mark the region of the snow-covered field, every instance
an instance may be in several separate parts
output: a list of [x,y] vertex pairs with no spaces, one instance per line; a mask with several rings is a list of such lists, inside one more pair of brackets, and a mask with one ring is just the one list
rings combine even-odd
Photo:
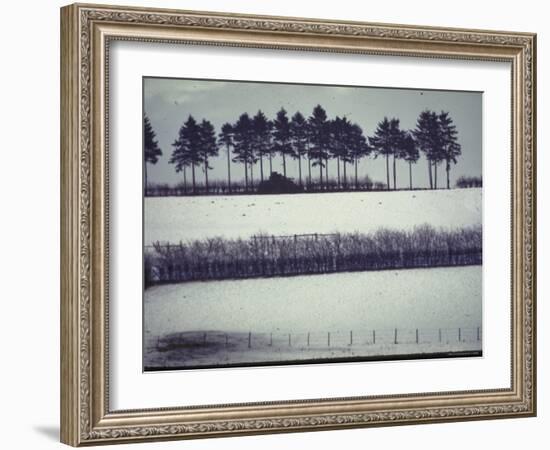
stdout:
[[[481,324],[482,310],[482,266],[345,273],[293,277],[184,283],[151,287],[144,294],[145,367],[229,364],[319,358],[338,358],[397,354],[481,350],[481,342],[475,333]],[[190,333],[197,337],[206,333],[207,346],[193,345],[191,352],[180,349],[175,352],[162,351],[163,341],[181,333]],[[253,335],[251,348],[243,341],[250,331]],[[275,338],[275,345],[266,345],[267,335]],[[398,329],[398,346],[393,341],[394,328]],[[415,329],[420,329],[419,345],[415,341]],[[311,346],[306,345],[306,334],[310,332]],[[462,340],[458,341],[458,328],[463,328]],[[331,346],[324,345],[331,332]],[[372,342],[372,330],[376,330],[376,342]],[[355,337],[351,337],[353,345],[349,346],[350,330]],[[438,334],[439,328],[443,330],[440,343]],[[225,345],[226,334],[230,345]],[[291,345],[287,345],[290,333]]]
[[[478,335],[482,320],[482,266],[340,273],[335,274],[183,283],[150,287],[144,294],[144,366],[150,368],[224,365],[333,358],[355,358],[394,355],[480,351],[482,340]],[[436,228],[457,228],[480,225],[482,220],[482,189],[459,189],[455,190],[276,195],[146,198],[144,210],[144,243],[174,243],[210,237],[246,238],[259,233],[274,235],[343,232],[373,232],[381,228],[408,230],[427,223]],[[394,343],[396,327],[398,331],[398,344]]]
[[231,196],[163,197],[145,198],[144,211],[144,242],[146,246],[158,241],[176,243],[183,241],[218,236],[229,238],[246,238],[261,231],[271,235],[342,232],[370,232],[379,228],[410,229],[417,225],[428,223],[434,227],[455,228],[481,224],[482,212],[482,189],[455,189],[455,190],[376,192],[278,195]]

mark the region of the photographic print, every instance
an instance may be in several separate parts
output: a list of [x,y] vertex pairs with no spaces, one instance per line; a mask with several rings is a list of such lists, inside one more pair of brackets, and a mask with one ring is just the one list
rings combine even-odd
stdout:
[[143,81],[143,366],[145,371],[209,368],[482,356],[482,92],[145,77]]

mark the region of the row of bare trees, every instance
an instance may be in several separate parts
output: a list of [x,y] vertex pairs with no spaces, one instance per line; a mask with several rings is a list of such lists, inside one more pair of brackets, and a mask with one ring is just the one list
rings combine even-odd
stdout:
[[408,231],[381,229],[374,233],[338,233],[327,235],[276,236],[260,235],[247,239],[226,239],[219,237],[196,240],[178,244],[156,244],[145,249],[145,278],[147,286],[158,283],[200,280],[216,280],[233,278],[267,277],[352,271],[451,266],[481,264],[482,252],[482,227],[471,227],[453,230],[435,229],[427,224]]
[[460,176],[456,181],[456,187],[459,188],[465,188],[482,187],[483,183],[482,184],[482,179],[481,177],[469,176]]
[[[448,113],[443,111],[439,114],[428,110],[420,112],[415,130],[401,130],[399,119],[384,117],[371,137],[365,136],[361,127],[356,123],[351,123],[346,116],[329,119],[325,110],[321,105],[317,105],[307,119],[299,110],[291,118],[283,107],[272,121],[260,110],[253,118],[247,113],[241,114],[235,123],[225,123],[217,136],[213,124],[204,118],[200,123],[190,114],[180,128],[168,163],[174,164],[176,172],[183,172],[183,187],[187,187],[187,169],[191,169],[191,193],[197,193],[196,167],[202,167],[206,192],[210,189],[208,177],[212,159],[219,156],[220,149],[225,149],[227,162],[227,187],[230,194],[232,184],[231,162],[243,164],[245,191],[254,190],[255,177],[254,170],[259,164],[259,174],[255,174],[261,183],[273,172],[273,159],[275,155],[281,156],[283,173],[286,178],[289,161],[297,161],[299,186],[317,184],[321,189],[328,184],[330,160],[335,161],[337,185],[345,188],[351,184],[358,186],[358,164],[361,159],[370,155],[374,157],[383,156],[386,160],[386,187],[391,190],[390,175],[390,158],[392,162],[392,173],[393,189],[397,189],[396,160],[403,160],[409,165],[409,188],[413,189],[412,165],[419,161],[421,151],[428,161],[430,188],[437,188],[438,166],[444,162],[447,175],[447,188],[450,188],[450,169],[461,153],[457,129]],[[149,119],[145,116],[144,121],[145,163],[156,163],[161,152]],[[348,166],[353,168],[353,181],[348,175]],[[312,175],[312,169],[318,171],[318,178]],[[305,173],[303,162],[307,162],[307,177]]]
[[[231,185],[228,185],[227,181],[217,179],[209,180],[208,189],[202,180],[196,182],[195,189],[195,195],[226,195],[230,193],[233,195],[256,193],[260,194],[279,193],[293,193],[306,192],[310,193],[323,192],[364,191],[384,191],[387,189],[385,183],[378,181],[373,181],[368,175],[360,176],[356,182],[344,185],[338,182],[336,178],[332,176],[327,180],[325,179],[322,187],[317,183],[309,184],[306,177],[306,184],[300,188],[291,178],[284,179],[291,187],[291,189],[286,190],[279,185],[274,189],[270,188],[274,185],[270,182],[272,178],[280,178],[283,176],[274,171],[265,184],[261,183],[254,186],[253,191],[250,186],[246,190],[244,179],[240,179],[232,180]],[[147,185],[146,195],[150,197],[175,197],[189,195],[191,187],[182,182],[174,184],[164,183],[156,183],[152,182]]]

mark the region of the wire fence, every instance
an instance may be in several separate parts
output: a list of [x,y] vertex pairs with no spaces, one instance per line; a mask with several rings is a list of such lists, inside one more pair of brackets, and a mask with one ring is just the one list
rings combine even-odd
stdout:
[[481,343],[482,337],[482,329],[480,325],[476,327],[430,328],[400,328],[345,330],[294,332],[237,332],[199,331],[176,333],[154,339],[153,345],[158,352],[182,349],[223,348],[242,351],[247,349],[252,350],[275,348],[279,349],[286,348],[305,349],[309,348],[326,349],[347,347],[416,345],[421,346],[443,346],[468,343]]

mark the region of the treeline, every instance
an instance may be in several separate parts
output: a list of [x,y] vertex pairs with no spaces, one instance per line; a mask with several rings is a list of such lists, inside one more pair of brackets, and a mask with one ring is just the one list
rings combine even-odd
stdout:
[[[197,182],[193,194],[192,187],[182,182],[172,185],[165,183],[150,183],[145,190],[145,195],[149,197],[184,196],[185,195],[226,195],[251,194],[262,193],[262,182],[254,185],[246,185],[244,180],[233,181],[229,187],[226,181],[216,180],[209,183],[208,188],[203,182]],[[371,191],[379,191],[386,190],[386,184],[379,182],[374,182],[367,176],[361,178],[355,183],[339,184],[336,178],[331,177],[322,186],[315,180],[307,181],[301,186],[293,184],[296,189],[294,192],[305,192],[309,193],[322,192]]]
[[482,179],[481,177],[477,177],[469,176],[471,177],[464,176],[462,176],[457,179],[456,183],[456,187],[461,188],[467,188],[482,187]]
[[145,287],[155,284],[201,280],[218,280],[236,278],[269,277],[354,271],[473,265],[482,263],[482,230],[480,226],[453,230],[435,229],[427,224],[408,231],[382,229],[372,233],[338,233],[327,235],[314,234],[306,235],[278,236],[258,235],[248,239],[225,239],[220,237],[192,241],[175,245],[157,243],[145,249],[144,262]]
[[[399,119],[383,117],[372,136],[365,136],[360,124],[349,122],[346,116],[329,119],[325,109],[318,104],[307,118],[299,111],[290,117],[285,109],[281,108],[273,119],[268,119],[260,109],[253,117],[243,112],[234,123],[225,123],[218,134],[210,121],[203,119],[199,122],[191,114],[182,125],[172,145],[173,149],[169,162],[174,165],[176,171],[183,174],[184,193],[197,194],[197,169],[201,168],[204,175],[204,189],[208,192],[212,183],[209,179],[210,163],[224,151],[227,165],[227,189],[232,194],[232,184],[231,162],[242,164],[244,172],[244,190],[253,192],[255,183],[263,181],[273,173],[273,158],[278,154],[282,159],[283,176],[287,178],[287,166],[293,161],[298,167],[298,186],[316,185],[322,190],[329,187],[329,166],[336,166],[336,186],[346,188],[352,185],[357,189],[361,177],[358,171],[359,160],[368,157],[384,157],[386,164],[386,189],[392,188],[390,181],[390,163],[392,168],[393,189],[397,189],[396,165],[398,160],[404,160],[409,166],[409,188],[413,189],[412,165],[417,163],[422,151],[428,163],[430,189],[438,189],[438,167],[444,162],[447,178],[446,188],[450,188],[450,175],[451,165],[456,163],[461,151],[456,128],[448,112],[435,113],[429,110],[422,111],[417,120],[416,128],[412,130],[401,129]],[[155,164],[162,153],[149,119],[144,116],[144,129],[145,185],[147,186],[147,163]],[[190,188],[188,191],[188,169],[191,173]]]

